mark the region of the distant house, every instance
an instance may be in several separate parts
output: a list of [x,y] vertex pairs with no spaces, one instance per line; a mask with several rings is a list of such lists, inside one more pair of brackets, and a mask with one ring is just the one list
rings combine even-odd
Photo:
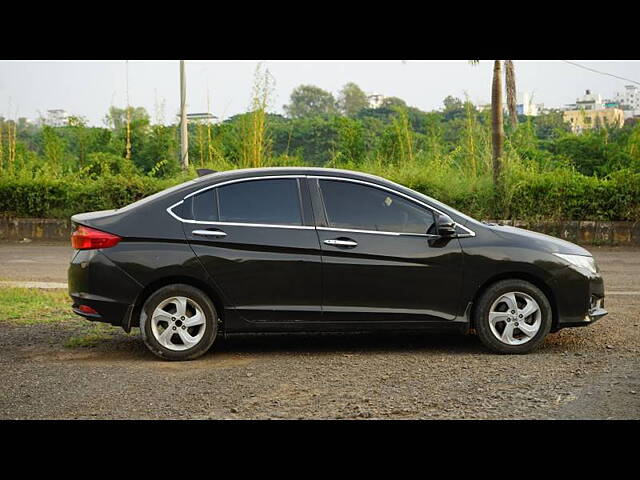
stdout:
[[384,95],[378,93],[375,93],[367,95],[367,99],[369,103],[369,107],[372,108],[380,108],[382,105],[385,98]]
[[68,123],[69,116],[68,112],[62,109],[54,109],[50,110],[47,110],[47,115],[44,119],[44,124],[49,126],[56,127],[66,126]]
[[205,111],[204,113],[187,113],[187,121],[193,121],[209,123],[216,123],[219,118]]
[[517,115],[535,116],[539,115],[540,111],[543,107],[543,104],[533,104],[533,96],[528,92],[523,92],[522,94],[518,94],[518,102],[516,106]]
[[615,93],[614,100],[619,104],[621,109],[626,110],[640,110],[640,90],[637,86],[631,85],[625,85],[625,91]]
[[610,101],[606,101],[602,99],[601,95],[592,93],[590,90],[586,90],[585,95],[577,99],[575,104],[568,105],[569,109],[563,112],[563,120],[570,124],[571,130],[576,133],[602,126],[612,126],[623,127],[625,117],[624,112]]
[[604,104],[602,98],[600,94],[592,94],[590,90],[586,90],[585,95],[577,99],[575,104],[577,110],[600,110],[604,108]]
[[574,133],[578,133],[601,126],[612,126],[623,127],[625,118],[624,113],[620,108],[604,108],[597,110],[582,109],[576,110],[572,110],[563,112],[563,120],[570,124],[571,129]]
[[[516,103],[516,115],[535,116],[539,115],[544,107],[544,104],[535,104],[533,101],[533,95],[528,92],[522,92],[517,94]],[[475,105],[478,111],[485,111],[491,109],[491,103],[476,102]],[[504,112],[508,112],[508,106],[505,99],[503,102],[503,108]]]

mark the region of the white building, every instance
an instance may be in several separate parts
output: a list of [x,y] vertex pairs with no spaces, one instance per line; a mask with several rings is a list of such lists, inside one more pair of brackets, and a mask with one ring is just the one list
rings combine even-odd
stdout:
[[613,101],[615,101],[623,111],[625,119],[637,117],[640,117],[640,88],[633,85],[625,85],[625,90],[621,92],[616,92]]
[[[542,113],[544,106],[542,103],[538,104],[534,103],[532,94],[528,92],[517,93],[516,100],[516,111],[517,115],[536,116]],[[486,103],[482,101],[479,101],[474,103],[479,112],[480,111],[491,110],[491,103]],[[503,98],[503,109],[506,114],[508,111],[508,106],[506,102],[506,94]]]
[[60,109],[54,109],[52,110],[47,110],[47,115],[44,119],[44,124],[50,126],[54,127],[58,127],[67,126],[68,122],[69,115],[67,111]]
[[187,120],[192,121],[210,123],[218,123],[218,117],[208,112],[201,113],[187,113]]
[[640,88],[636,86],[632,85],[625,85],[625,90],[621,92],[616,92],[613,100],[617,102],[623,110],[640,110]]
[[543,104],[537,104],[533,103],[533,95],[528,92],[524,92],[517,95],[518,102],[516,106],[517,115],[535,116],[539,115],[540,111],[543,107]]
[[385,98],[382,94],[377,93],[373,93],[366,96],[369,102],[369,107],[372,108],[380,108]]
[[599,110],[604,109],[604,103],[602,98],[600,94],[592,94],[590,90],[586,90],[585,95],[577,99],[575,103],[575,110]]

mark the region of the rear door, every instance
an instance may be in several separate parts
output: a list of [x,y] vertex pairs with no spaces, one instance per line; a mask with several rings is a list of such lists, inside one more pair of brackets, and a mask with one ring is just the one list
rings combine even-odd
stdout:
[[194,250],[217,286],[230,300],[245,320],[257,322],[276,322],[302,320],[319,320],[321,313],[321,260],[317,234],[314,227],[309,196],[304,177],[298,176],[275,177],[271,176],[231,181],[196,193],[186,198],[183,207],[185,233]]
[[460,298],[462,275],[462,253],[458,239],[442,240],[436,238],[434,211],[398,192],[366,182],[342,178],[310,178],[312,188],[323,259],[323,320],[367,322],[376,321],[451,321],[461,313]]

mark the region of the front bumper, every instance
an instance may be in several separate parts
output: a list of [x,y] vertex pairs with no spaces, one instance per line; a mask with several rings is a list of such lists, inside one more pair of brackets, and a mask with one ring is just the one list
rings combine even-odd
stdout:
[[593,323],[608,314],[607,310],[604,309],[604,297],[596,297],[594,294],[591,298],[589,311],[585,317],[584,321],[589,323]]
[[555,331],[569,327],[589,326],[608,314],[604,307],[605,296],[603,279],[599,273],[587,275],[568,266],[556,280],[557,320]]

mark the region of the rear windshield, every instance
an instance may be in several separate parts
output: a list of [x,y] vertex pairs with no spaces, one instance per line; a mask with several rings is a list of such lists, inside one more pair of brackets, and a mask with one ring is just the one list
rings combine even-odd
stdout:
[[185,182],[163,190],[134,202],[119,209],[116,211],[126,211],[146,204],[156,199],[181,189],[189,185],[196,183],[196,180],[190,180]]

